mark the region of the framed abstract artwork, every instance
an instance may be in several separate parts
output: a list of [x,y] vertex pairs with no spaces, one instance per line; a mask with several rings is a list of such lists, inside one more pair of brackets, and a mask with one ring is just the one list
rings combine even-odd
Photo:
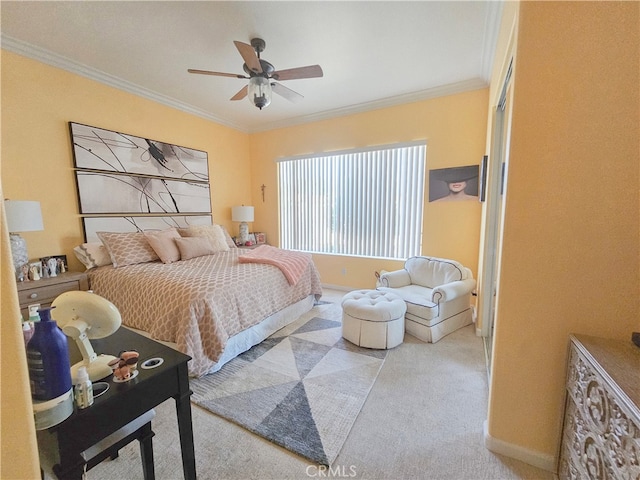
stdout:
[[95,241],[95,231],[137,231],[167,228],[171,226],[184,227],[193,224],[212,224],[211,201],[207,152],[146,138],[76,123],[69,122],[72,145],[78,198],[79,212],[83,218],[86,241]]
[[[85,214],[116,213],[122,214],[145,213],[211,213],[209,185],[201,182],[187,181],[182,181],[134,175],[126,175],[103,172],[77,170],[76,175],[80,206],[80,213]],[[104,191],[118,193],[109,197],[109,202],[105,201]]]
[[70,122],[75,167],[79,169],[115,172],[125,174],[134,174],[184,180],[209,181],[207,156],[206,152],[136,136]]

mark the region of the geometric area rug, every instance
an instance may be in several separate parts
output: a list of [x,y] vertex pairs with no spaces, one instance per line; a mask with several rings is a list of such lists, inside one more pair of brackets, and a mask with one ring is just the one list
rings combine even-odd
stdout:
[[343,339],[341,335],[341,306],[336,304],[324,304],[315,306],[300,318],[226,364],[217,372],[190,381],[192,392],[192,402],[318,464],[330,466],[338,455],[382,367],[387,351],[361,348]]

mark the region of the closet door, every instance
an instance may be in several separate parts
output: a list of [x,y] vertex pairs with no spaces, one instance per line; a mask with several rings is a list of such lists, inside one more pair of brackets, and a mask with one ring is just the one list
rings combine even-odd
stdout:
[[488,164],[486,193],[487,209],[483,262],[484,268],[482,272],[480,298],[478,303],[482,320],[481,332],[484,339],[488,373],[491,373],[491,363],[496,310],[496,304],[498,297],[504,204],[506,197],[506,192],[509,152],[511,117],[511,105],[512,97],[511,93],[512,61],[506,74],[499,102],[493,116],[493,135],[491,151]]

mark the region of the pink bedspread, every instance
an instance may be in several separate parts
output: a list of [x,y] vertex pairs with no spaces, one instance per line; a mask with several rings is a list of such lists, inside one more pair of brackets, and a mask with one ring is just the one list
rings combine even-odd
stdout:
[[278,267],[282,271],[290,285],[295,285],[301,278],[312,258],[310,254],[306,253],[280,249],[276,247],[266,245],[262,245],[246,253],[242,253],[238,258],[240,263],[260,263],[272,265]]
[[318,299],[322,292],[319,275],[312,261],[296,285],[291,285],[279,269],[269,265],[250,263],[239,263],[238,257],[242,250],[234,248],[229,251],[168,264],[153,262],[116,268],[109,266],[99,267],[89,271],[90,284],[95,293],[106,298],[116,305],[122,316],[123,324],[149,333],[154,339],[176,343],[179,350],[193,357],[188,364],[190,376],[200,376],[206,374],[221,356],[229,338],[259,323],[264,319],[313,294]]

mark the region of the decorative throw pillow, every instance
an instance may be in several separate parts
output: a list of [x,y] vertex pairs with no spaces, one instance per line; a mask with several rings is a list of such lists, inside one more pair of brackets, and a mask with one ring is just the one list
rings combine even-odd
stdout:
[[147,240],[153,249],[164,264],[171,263],[180,260],[181,256],[175,241],[176,238],[181,238],[178,232],[175,228],[171,228],[161,231],[145,231],[144,234]]
[[87,270],[100,266],[111,265],[112,263],[110,256],[103,244],[99,242],[90,242],[88,243],[84,243],[74,248],[73,251],[77,259],[84,264]]
[[186,237],[175,239],[176,244],[180,252],[181,258],[182,260],[186,260],[197,257],[216,253],[207,237]]
[[215,224],[213,225],[192,225],[185,229],[180,229],[180,234],[185,237],[206,237],[210,242],[215,252],[229,251],[229,246],[225,237],[223,229],[220,225]]
[[142,232],[119,233],[107,232],[95,232],[100,239],[109,253],[114,267],[120,267],[129,265],[154,261],[160,259],[151,246]]

